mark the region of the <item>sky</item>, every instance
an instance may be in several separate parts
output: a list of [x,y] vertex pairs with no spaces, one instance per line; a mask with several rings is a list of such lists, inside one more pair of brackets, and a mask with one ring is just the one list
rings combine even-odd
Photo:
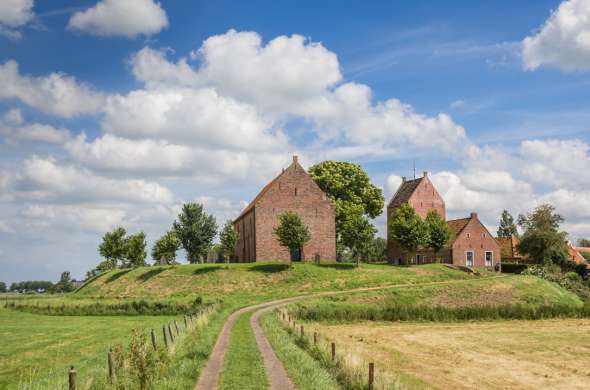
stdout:
[[[100,0],[74,1],[4,0],[0,4],[0,280],[8,282],[33,279],[56,280],[64,269],[80,279],[101,260],[97,248],[103,234],[116,226],[147,234],[148,246],[169,229],[184,202],[199,201],[221,224],[237,216],[258,191],[297,155],[305,167],[329,159],[359,163],[389,200],[403,179],[427,171],[445,200],[449,218],[465,217],[473,210],[494,234],[503,208],[516,215],[550,202],[565,219],[563,226],[571,239],[590,236],[590,0],[513,2],[433,1],[272,1]],[[381,236],[385,235],[385,215],[374,220]]]

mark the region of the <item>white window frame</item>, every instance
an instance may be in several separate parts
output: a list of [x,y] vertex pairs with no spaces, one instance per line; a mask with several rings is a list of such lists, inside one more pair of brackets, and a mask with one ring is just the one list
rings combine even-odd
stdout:
[[[471,250],[472,251],[465,251],[465,255],[466,265],[468,267],[473,267],[475,263],[475,252]],[[468,256],[469,253],[471,253],[471,265],[469,265]]]
[[[485,266],[488,267],[492,267],[494,262],[493,257],[493,251],[485,251]],[[488,260],[487,258],[488,252],[491,255],[489,264],[488,265]]]

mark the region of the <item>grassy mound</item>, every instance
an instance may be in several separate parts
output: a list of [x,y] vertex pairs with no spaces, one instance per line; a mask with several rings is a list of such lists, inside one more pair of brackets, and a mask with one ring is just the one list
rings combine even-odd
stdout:
[[295,264],[291,267],[282,263],[249,263],[247,264],[232,264],[228,266],[215,264],[145,267],[129,270],[115,270],[99,276],[80,289],[74,296],[81,298],[176,298],[192,296],[201,296],[206,299],[238,300],[247,303],[309,293],[319,291],[333,291],[396,284],[410,284],[486,278],[494,274],[487,273],[479,277],[438,265],[427,265],[410,268],[364,264],[359,268],[346,264]]
[[530,319],[562,317],[587,317],[590,313],[587,307],[582,310],[583,302],[574,294],[553,283],[535,277],[525,276],[510,276],[501,278],[489,278],[444,285],[409,286],[404,288],[365,292],[318,298],[296,304],[293,310],[297,317],[308,320],[339,321],[372,320],[452,320],[509,318]]

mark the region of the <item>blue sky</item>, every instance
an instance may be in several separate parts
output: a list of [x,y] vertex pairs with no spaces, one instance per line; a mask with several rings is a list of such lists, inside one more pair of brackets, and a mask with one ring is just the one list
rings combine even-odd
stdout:
[[[588,0],[480,3],[463,1],[363,2],[350,1],[298,2],[223,2],[129,0],[124,6],[112,0],[62,1],[14,0],[0,9],[0,168],[0,280],[55,279],[66,268],[79,278],[99,261],[96,247],[104,231],[120,223],[131,232],[145,230],[150,244],[170,226],[182,202],[198,200],[222,222],[237,215],[258,190],[298,153],[306,166],[328,158],[360,162],[388,198],[415,162],[418,171],[428,170],[446,200],[449,217],[460,217],[475,209],[492,232],[504,207],[516,215],[544,202],[552,202],[566,218],[565,228],[573,239],[590,235],[590,114],[587,109],[590,102],[590,4]],[[383,233],[384,218],[374,221]]]

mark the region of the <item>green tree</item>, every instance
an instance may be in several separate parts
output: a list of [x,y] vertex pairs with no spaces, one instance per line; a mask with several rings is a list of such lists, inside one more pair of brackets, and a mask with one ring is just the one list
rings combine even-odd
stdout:
[[375,218],[382,213],[384,205],[382,190],[371,183],[370,178],[360,165],[347,162],[331,161],[324,161],[309,168],[309,174],[315,182],[327,195],[334,204],[336,213],[336,231],[339,248],[343,246],[342,236],[354,237],[354,232],[344,230],[353,228],[351,221],[358,219],[357,213],[369,218]]
[[343,227],[341,239],[343,244],[351,250],[352,256],[356,263],[357,268],[359,266],[361,260],[367,260],[370,254],[370,250],[377,230],[371,223],[368,218],[360,213],[354,213],[347,216],[344,220],[342,226]]
[[577,245],[581,247],[590,247],[590,239],[582,238],[581,238],[577,240]]
[[513,217],[508,210],[503,210],[500,221],[497,233],[497,237],[509,237],[513,235],[518,237],[518,232],[516,224]]
[[7,287],[5,282],[0,282],[0,293],[6,293],[7,291]]
[[234,255],[237,242],[238,238],[238,234],[234,226],[233,221],[227,220],[220,234],[220,239],[221,251],[227,264],[231,259]]
[[518,249],[521,254],[527,255],[533,260],[544,263],[564,264],[569,259],[566,241],[567,237],[567,233],[559,230],[560,224],[564,221],[563,217],[555,212],[555,208],[547,203],[539,206],[531,213],[524,215],[519,215],[518,220],[518,224],[524,231],[519,244]]
[[118,262],[124,261],[126,253],[126,247],[125,242],[126,230],[122,227],[117,227],[112,232],[108,232],[102,237],[102,242],[99,246],[98,250],[101,256],[107,260],[112,269],[118,267]]
[[424,247],[429,245],[429,232],[426,224],[409,204],[403,203],[396,211],[394,218],[390,221],[389,232],[389,239],[395,241],[406,256],[406,263],[408,258],[413,259],[419,247]]
[[310,233],[308,227],[304,224],[299,215],[293,212],[287,211],[280,215],[279,216],[279,225],[274,229],[274,233],[281,245],[289,249],[290,253],[292,253],[297,250],[301,250],[305,244],[311,239]]
[[368,250],[367,254],[365,256],[365,260],[369,262],[387,262],[387,240],[381,237],[375,237],[370,244]]
[[183,247],[187,253],[187,258],[190,263],[197,263],[201,259],[206,258],[208,251],[217,232],[217,226],[215,218],[203,211],[203,205],[196,203],[188,203],[183,206],[181,213],[178,216],[178,220],[174,221],[173,228]]
[[172,230],[167,232],[160,238],[156,241],[152,249],[151,253],[152,257],[156,262],[156,264],[174,264],[176,259],[176,252],[181,248],[181,243],[177,236],[175,231]]
[[125,241],[125,258],[126,266],[135,268],[136,267],[146,266],[145,260],[147,256],[146,249],[146,236],[144,232],[140,232],[133,235],[128,236]]
[[448,243],[451,237],[451,232],[445,220],[434,210],[430,210],[427,215],[425,222],[427,226],[428,230],[428,247],[434,251],[435,257],[437,257],[439,253]]
[[65,271],[61,274],[60,279],[53,287],[52,291],[57,292],[70,292],[74,290],[75,288],[72,282],[71,276],[69,271]]

